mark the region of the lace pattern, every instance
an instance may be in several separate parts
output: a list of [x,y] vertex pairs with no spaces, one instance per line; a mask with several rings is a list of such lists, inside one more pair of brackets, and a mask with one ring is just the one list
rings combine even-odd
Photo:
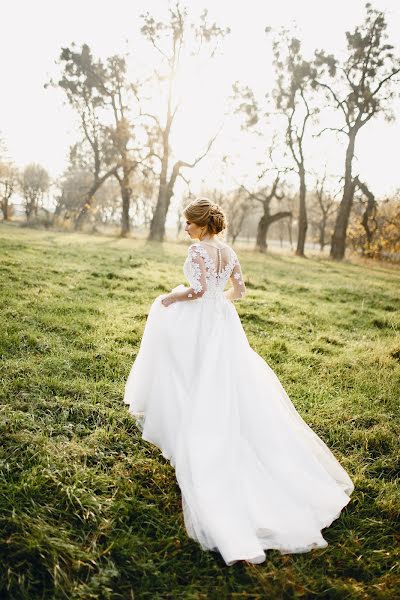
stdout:
[[[211,298],[223,297],[225,285],[230,277],[234,288],[229,291],[229,299],[233,300],[244,296],[245,292],[245,287],[239,262],[235,252],[229,247],[230,256],[226,265],[219,271],[214,262],[210,257],[206,249],[199,243],[194,243],[189,247],[188,256],[184,264],[183,270],[192,288],[187,293],[188,298],[198,297]],[[219,255],[219,265],[221,261]]]
[[203,290],[203,286],[201,282],[201,269],[200,265],[196,259],[198,253],[193,249],[190,254],[190,264],[192,279],[192,286],[195,293],[197,294]]
[[[187,278],[191,285],[193,292],[198,296],[203,294],[207,289],[207,280],[206,274],[207,264],[205,258],[195,244],[189,247],[187,262],[186,262],[188,269]],[[193,294],[189,291],[188,297],[192,298]]]
[[231,275],[231,279],[233,284],[233,293],[234,299],[243,297],[245,294],[245,286],[241,269],[240,264],[235,253],[235,258]]

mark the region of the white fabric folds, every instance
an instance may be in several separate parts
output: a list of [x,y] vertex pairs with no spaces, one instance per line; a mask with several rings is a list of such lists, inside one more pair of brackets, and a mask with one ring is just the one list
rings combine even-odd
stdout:
[[[178,302],[166,307],[160,302],[165,295],[158,296],[151,305],[139,351],[126,383],[124,400],[142,432],[142,438],[157,446],[175,469],[177,480],[181,490],[183,515],[188,535],[199,543],[203,549],[219,552],[228,566],[241,559],[258,564],[265,560],[265,549],[276,549],[283,553],[297,553],[327,546],[320,531],[331,524],[348,502],[354,486],[349,476],[328,448],[301,418],[272,369],[250,346],[235,307],[223,294],[228,277],[234,278],[233,268],[239,263],[231,248],[232,259],[219,280],[209,255],[204,262],[206,293],[201,297]],[[183,269],[191,285],[200,273],[190,268],[190,250]],[[184,286],[177,286],[176,291],[185,290]],[[205,256],[205,247],[198,254]]]

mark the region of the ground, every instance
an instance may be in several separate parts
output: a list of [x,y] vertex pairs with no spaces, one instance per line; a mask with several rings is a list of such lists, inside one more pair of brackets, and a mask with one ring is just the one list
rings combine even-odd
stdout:
[[228,568],[218,554],[205,552],[186,535],[174,470],[154,446],[142,440],[122,400],[124,384],[138,349],[148,310],[154,297],[185,281],[182,268],[188,245],[183,243],[149,244],[142,240],[37,231],[5,224],[0,225],[0,352],[2,360],[1,386],[0,513],[0,597],[13,599],[102,599],[189,600],[212,599],[395,599],[400,588],[396,523],[400,502],[396,478],[399,456],[398,408],[400,385],[400,271],[390,265],[337,263],[326,258],[264,255],[237,248],[249,293],[235,304],[252,347],[265,359],[276,372],[300,414],[332,450],[355,482],[355,493],[341,516],[324,534],[329,547],[306,554],[284,556],[270,550],[263,565],[236,564]]

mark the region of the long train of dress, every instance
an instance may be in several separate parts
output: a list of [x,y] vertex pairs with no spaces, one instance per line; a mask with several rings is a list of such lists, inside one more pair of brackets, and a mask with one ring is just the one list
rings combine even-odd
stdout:
[[[250,346],[234,304],[216,292],[191,302],[178,302],[166,308],[161,303],[163,296],[157,297],[151,305],[139,351],[126,383],[124,399],[142,432],[142,437],[158,447],[174,468],[181,491],[184,520],[188,535],[199,543],[203,549],[219,551],[228,566],[241,559],[256,563],[264,562],[266,549],[276,549],[283,553],[297,553],[327,546],[320,530],[332,524],[348,501],[354,486],[347,473],[322,441],[301,418],[272,369]],[[186,289],[180,285],[175,290]]]

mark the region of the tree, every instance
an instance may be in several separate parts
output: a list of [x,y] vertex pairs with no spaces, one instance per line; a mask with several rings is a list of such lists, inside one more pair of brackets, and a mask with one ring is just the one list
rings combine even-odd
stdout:
[[[257,226],[256,249],[261,252],[265,253],[267,249],[267,238],[269,227],[274,223],[286,217],[292,218],[292,211],[281,211],[271,214],[271,209],[273,200],[281,201],[285,196],[280,189],[282,175],[288,171],[286,166],[278,167],[273,155],[277,147],[277,133],[272,136],[267,152],[269,158],[262,163],[258,162],[257,167],[263,167],[261,172],[257,178],[257,190],[254,192],[250,191],[245,185],[241,184],[240,188],[246,192],[248,199],[255,203],[260,203],[262,207],[262,215]],[[247,86],[240,86],[237,81],[233,86],[233,90],[234,94],[233,98],[236,103],[235,112],[245,115],[244,123],[242,123],[241,128],[254,128],[259,122],[259,107],[253,91]],[[263,184],[262,181],[268,173],[270,179],[269,184]],[[260,131],[255,130],[257,134],[262,135]]]
[[[275,86],[272,93],[274,108],[272,107],[268,94],[265,95],[266,101],[263,107],[259,106],[253,91],[247,86],[241,86],[237,81],[233,87],[236,104],[235,112],[245,115],[246,127],[255,130],[263,117],[272,118],[277,114],[285,118],[285,137],[287,147],[294,165],[294,169],[299,179],[299,206],[298,237],[296,254],[303,257],[307,230],[306,189],[306,173],[304,147],[307,126],[310,119],[317,111],[311,110],[307,96],[310,92],[315,77],[314,72],[316,68],[302,57],[300,41],[294,37],[290,37],[289,32],[282,27],[273,37],[272,44],[276,77]],[[257,245],[261,252],[265,250],[263,239],[265,239],[263,228],[269,228],[269,217],[265,215],[265,219],[260,224]],[[267,208],[272,198],[267,200],[268,194],[265,199]],[[271,28],[266,28],[267,33],[272,32]],[[261,131],[257,130],[258,135],[262,135]]]
[[3,219],[6,221],[10,219],[11,213],[10,199],[17,189],[19,178],[19,170],[10,162],[0,162],[0,209],[3,215]]
[[129,118],[130,106],[137,101],[138,85],[127,82],[127,67],[125,58],[115,55],[107,59],[105,67],[101,73],[102,77],[98,79],[98,88],[104,95],[111,109],[114,121],[113,126],[107,127],[113,147],[117,166],[113,174],[120,186],[122,205],[121,237],[126,237],[130,230],[130,220],[129,213],[133,190],[132,185],[132,178],[135,171],[141,164],[144,170],[143,160],[147,157],[141,157],[139,147],[130,147],[131,142],[134,138],[132,122]]
[[318,241],[321,253],[323,251],[327,243],[327,232],[328,224],[331,224],[332,219],[337,211],[337,203],[335,200],[334,195],[326,190],[326,184],[327,176],[326,172],[321,176],[317,176],[316,179],[314,195],[316,207],[315,214],[316,224],[318,232]]
[[192,161],[177,159],[171,166],[173,154],[171,144],[174,122],[180,106],[176,92],[176,82],[183,60],[193,54],[193,50],[198,55],[202,50],[208,49],[210,59],[215,53],[218,43],[230,30],[221,28],[215,23],[209,25],[207,9],[202,13],[199,23],[190,23],[187,10],[178,3],[168,9],[168,22],[164,23],[156,20],[148,13],[142,15],[143,21],[141,32],[157,52],[161,60],[162,65],[156,72],[156,78],[166,100],[165,114],[163,118],[152,112],[143,112],[144,116],[151,120],[154,125],[153,130],[156,140],[153,156],[159,160],[160,166],[157,202],[150,227],[149,240],[163,241],[165,233],[165,223],[177,178],[182,176],[181,172],[183,168],[194,168],[208,153],[214,141],[216,136],[209,141],[205,149]]
[[270,188],[265,187],[254,193],[250,192],[242,185],[243,189],[248,193],[249,197],[255,201],[260,203],[262,207],[262,215],[258,223],[257,229],[256,248],[259,252],[265,253],[267,249],[267,237],[269,228],[271,224],[281,219],[289,217],[293,214],[289,211],[279,211],[271,215],[271,204],[274,199],[280,201],[284,198],[284,194],[278,191],[280,184],[281,173],[278,171],[274,179]]
[[96,194],[96,198],[93,210],[93,231],[97,232],[98,230],[97,225],[116,228],[117,227],[121,227],[123,207],[121,204],[121,190],[119,182],[115,178],[110,178],[103,184]]
[[223,197],[219,202],[226,211],[228,224],[227,229],[228,238],[232,244],[235,244],[237,238],[242,232],[245,223],[254,207],[255,202],[243,188],[244,187],[240,187]]
[[374,235],[378,229],[378,225],[376,220],[377,210],[377,203],[374,195],[370,190],[365,182],[361,182],[357,175],[354,179],[354,186],[358,188],[362,194],[366,199],[366,203],[361,220],[361,224],[365,232],[366,240],[363,250],[363,254],[369,255],[371,250],[372,240]]
[[24,199],[26,216],[28,220],[34,215],[37,216],[39,207],[43,201],[44,195],[49,190],[50,180],[48,173],[40,164],[33,163],[26,166],[22,173],[20,183],[22,194]]
[[154,211],[156,199],[156,195],[158,188],[158,182],[156,174],[154,173],[152,169],[146,169],[136,174],[137,176],[134,182],[133,205],[132,225],[138,227],[143,227],[147,230],[149,229]]
[[59,193],[55,196],[56,202],[54,217],[55,221],[61,220],[63,222],[68,221],[75,222],[77,217],[81,210],[82,206],[82,198],[90,187],[92,182],[92,174],[90,170],[75,162],[75,160],[70,161],[68,167],[57,182]]
[[[304,257],[304,250],[308,225],[307,220],[306,193],[307,195],[304,148],[306,129],[312,114],[307,96],[311,88],[311,84],[315,78],[314,68],[311,63],[303,58],[301,51],[301,44],[299,40],[290,36],[288,30],[280,29],[274,37],[272,44],[276,77],[275,87],[273,91],[273,96],[277,110],[286,119],[286,141],[295,165],[295,170],[299,179],[299,204],[298,235],[296,255]],[[269,33],[271,29],[267,28],[265,32]]]
[[103,121],[106,102],[103,91],[99,91],[99,82],[104,81],[105,75],[104,67],[101,61],[95,61],[88,45],[84,43],[80,51],[74,51],[74,43],[71,48],[62,48],[59,60],[63,67],[62,77],[57,83],[51,82],[52,86],[58,86],[65,91],[69,103],[78,115],[85,142],[90,149],[88,164],[82,166],[89,167],[92,174],[92,178],[89,188],[85,191],[75,223],[75,229],[80,228],[89,213],[94,202],[96,192],[107,179],[115,174],[118,166],[115,162],[115,157],[107,128]]
[[[400,59],[394,55],[393,46],[387,43],[387,26],[384,13],[374,8],[367,2],[365,19],[362,25],[356,27],[353,33],[346,32],[347,44],[347,57],[342,63],[333,56],[321,51],[316,52],[315,65],[323,71],[314,82],[314,86],[319,86],[325,91],[328,98],[332,100],[344,120],[344,126],[325,128],[344,134],[347,138],[343,193],[332,237],[330,254],[333,259],[340,260],[345,256],[347,229],[355,190],[352,170],[357,134],[373,118],[382,113],[387,119],[394,118],[389,104],[397,93],[394,78],[400,71]],[[334,84],[329,80],[334,79]]]
[[400,253],[400,197],[389,199],[380,204],[377,221],[378,223],[378,232],[374,244],[374,253],[370,247],[370,255],[376,257],[383,259],[393,259],[399,261]]
[[[365,201],[364,194],[359,199],[360,203],[355,205],[355,209],[352,214],[349,225],[348,237],[350,246],[354,251],[362,253],[361,255],[369,258],[391,260],[398,262],[400,257],[400,200],[399,196],[375,202],[371,213],[371,197]],[[366,217],[368,220],[367,229],[365,226]]]

